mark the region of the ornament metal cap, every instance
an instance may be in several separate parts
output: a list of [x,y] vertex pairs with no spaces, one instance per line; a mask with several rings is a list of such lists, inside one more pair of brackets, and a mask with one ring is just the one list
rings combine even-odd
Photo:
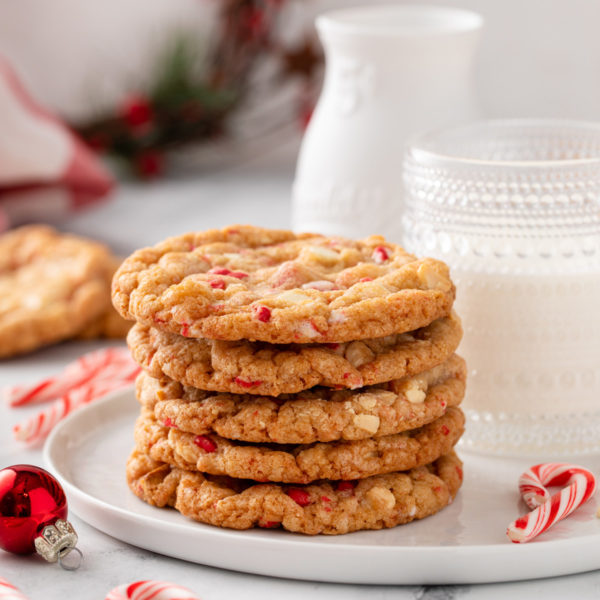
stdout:
[[[41,535],[36,538],[34,542],[37,553],[50,563],[58,562],[63,569],[68,570],[77,570],[81,564],[83,556],[81,552],[76,546],[78,540],[78,536],[70,522],[59,518],[54,524],[44,527]],[[65,557],[73,551],[75,551],[76,557],[76,561],[72,563],[64,561]]]

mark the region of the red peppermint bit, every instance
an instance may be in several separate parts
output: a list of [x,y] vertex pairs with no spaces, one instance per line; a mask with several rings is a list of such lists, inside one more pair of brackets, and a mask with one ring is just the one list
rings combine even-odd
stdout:
[[447,404],[446,401],[441,401],[441,408],[446,408]]
[[351,481],[339,481],[336,487],[337,491],[345,491],[354,490],[355,484]]
[[189,335],[189,324],[183,322],[181,330],[181,335],[188,337]]
[[166,418],[163,422],[164,427],[171,428],[177,428],[176,424],[170,418]]
[[323,495],[322,497],[321,495],[321,500],[324,502],[331,502],[331,499],[328,497]]
[[369,282],[374,280],[370,277],[364,277],[360,279],[359,282]]
[[313,328],[321,335],[324,335],[325,331],[324,331],[317,326],[314,320],[310,320],[310,323]]
[[225,304],[214,304],[210,306],[210,310],[214,312],[219,312],[225,309]]
[[307,506],[311,504],[310,495],[304,490],[297,488],[291,488],[287,491],[287,495],[299,505],[303,507]]
[[216,451],[217,447],[216,443],[208,437],[201,435],[199,435],[194,438],[194,444],[208,453],[212,453],[212,452]]
[[232,271],[226,268],[219,267],[215,267],[207,272],[218,275],[230,276],[235,278],[242,279],[248,277],[247,273],[240,271]]
[[273,521],[263,521],[265,522],[260,522],[258,523],[259,527],[264,528],[275,528],[279,526],[281,522]]
[[347,372],[346,371],[343,375],[343,378],[346,379],[351,376],[351,373]]
[[456,467],[456,471],[458,475],[461,480],[463,479],[463,471],[461,467],[457,466]]
[[166,323],[166,320],[162,319],[155,315],[153,318],[153,321],[156,323],[162,323],[160,324]]
[[340,344],[338,343],[329,343],[325,344],[325,346],[330,349],[335,350],[339,348]]
[[515,521],[515,527],[519,529],[526,529],[528,522],[527,516],[522,516],[524,517],[521,517]]
[[271,317],[271,311],[268,307],[264,306],[258,306],[254,308],[255,316],[258,320],[262,322],[266,322],[270,321]]
[[442,487],[441,486],[437,486],[433,488],[434,493],[438,494],[439,493],[442,491]]
[[262,380],[249,381],[247,380],[242,379],[239,377],[235,377],[234,382],[242,387],[247,389],[259,386],[262,382]]
[[212,288],[216,289],[220,289],[224,290],[226,286],[225,282],[221,279],[222,280],[218,280],[212,279],[214,280],[209,280],[209,283]]
[[389,259],[389,252],[384,246],[379,246],[374,249],[372,256],[375,262],[380,264],[384,262]]
[[450,433],[450,429],[445,425],[444,424],[441,428],[441,432],[446,436]]
[[330,512],[332,511],[331,507],[327,506],[325,506],[323,507],[326,512]]

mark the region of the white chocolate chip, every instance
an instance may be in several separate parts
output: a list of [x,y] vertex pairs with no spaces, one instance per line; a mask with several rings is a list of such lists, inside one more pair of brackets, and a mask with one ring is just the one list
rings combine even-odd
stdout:
[[404,386],[403,392],[405,396],[408,401],[414,404],[419,404],[425,401],[426,395],[427,384],[424,380],[418,379],[410,379]]
[[354,417],[353,422],[355,426],[372,434],[376,433],[379,429],[380,421],[379,417],[374,415],[359,414]]
[[449,282],[447,278],[440,274],[436,268],[430,264],[424,263],[418,269],[418,275],[428,289],[446,291],[449,287]]
[[311,257],[326,265],[329,265],[337,263],[339,259],[339,254],[335,251],[331,249],[325,247],[319,246],[311,246],[307,249]]
[[381,511],[390,511],[396,506],[396,500],[394,494],[389,489],[381,487],[372,487],[366,494],[368,500],[374,509]]
[[405,391],[405,396],[410,403],[417,404],[423,403],[426,397],[426,393],[422,390],[415,388],[409,389]]
[[351,414],[355,414],[355,411],[352,405],[352,402],[350,401],[345,401],[344,403],[344,407],[346,411],[350,412]]
[[278,299],[281,303],[290,304],[300,304],[308,302],[311,300],[310,296],[293,290],[289,290],[280,294]]
[[332,310],[328,322],[334,324],[342,323],[346,321],[347,321],[348,317],[344,314],[342,310]]
[[333,282],[326,280],[317,280],[319,281],[314,281],[303,284],[302,287],[304,289],[312,289],[320,291],[329,291],[333,290],[337,287]]
[[354,368],[358,368],[363,365],[373,360],[374,354],[365,343],[358,341],[354,341],[349,344],[346,349],[345,354],[346,359],[351,363]]
[[415,516],[417,512],[417,508],[416,505],[413,505],[410,509],[408,514],[409,514],[410,517],[414,517]]
[[377,401],[375,395],[367,393],[359,395],[358,400],[359,404],[366,410],[371,410],[376,407]]

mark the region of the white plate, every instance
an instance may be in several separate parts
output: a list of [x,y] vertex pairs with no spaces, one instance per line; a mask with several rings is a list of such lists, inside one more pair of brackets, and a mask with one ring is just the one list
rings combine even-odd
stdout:
[[[130,388],[109,396],[73,414],[56,427],[45,446],[45,458],[49,467],[63,483],[73,511],[86,522],[122,541],[159,553],[207,565],[271,576],[345,583],[398,584],[476,583],[546,577],[579,572],[600,568],[600,519],[595,517],[597,498],[593,499],[571,516],[531,543],[522,545],[511,544],[505,534],[507,524],[527,509],[518,500],[517,477],[531,462],[515,459],[500,459],[464,454],[466,476],[464,486],[453,504],[432,517],[389,530],[311,537],[274,530],[232,531],[196,523],[183,517],[173,510],[153,508],[136,498],[127,487],[124,474],[126,458],[132,447],[133,426],[139,407]],[[577,461],[600,473],[600,457],[587,457]]]

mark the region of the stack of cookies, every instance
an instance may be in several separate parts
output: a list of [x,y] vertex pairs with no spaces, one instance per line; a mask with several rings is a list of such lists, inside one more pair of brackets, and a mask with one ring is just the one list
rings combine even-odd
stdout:
[[450,503],[462,483],[461,463],[452,449],[463,433],[464,416],[458,407],[465,391],[465,362],[454,353],[462,335],[460,322],[452,312],[454,289],[445,264],[432,259],[418,259],[377,235],[360,241],[244,226],[187,234],[138,251],[125,260],[113,279],[113,303],[123,317],[137,321],[127,337],[134,358],[144,368],[135,388],[142,408],[135,430],[135,449],[127,464],[128,485],[137,496],[155,506],[170,506],[198,521],[228,528],[273,527],[310,534],[335,534],[394,526],[431,515]]

